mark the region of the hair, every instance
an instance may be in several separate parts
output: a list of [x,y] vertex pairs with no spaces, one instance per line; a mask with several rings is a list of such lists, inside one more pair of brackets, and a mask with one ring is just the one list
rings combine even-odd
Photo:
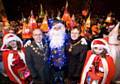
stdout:
[[42,34],[43,32],[42,33],[41,29],[37,28],[32,31],[32,36],[33,34],[33,32],[37,30],[40,30]]
[[[21,51],[22,46],[20,42],[21,41],[16,41],[17,46],[17,50],[20,51]],[[7,48],[8,49],[13,50],[12,46],[8,45]]]
[[16,41],[17,45],[17,50],[21,51],[22,46],[20,42],[21,41]]
[[71,31],[75,29],[76,29],[80,32],[79,33],[81,32],[80,26],[75,26],[75,28],[74,26],[72,30],[71,28]]

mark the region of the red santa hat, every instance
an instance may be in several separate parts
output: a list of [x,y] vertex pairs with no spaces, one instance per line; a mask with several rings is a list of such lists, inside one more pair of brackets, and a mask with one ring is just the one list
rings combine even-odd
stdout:
[[23,45],[22,40],[17,36],[14,34],[9,33],[7,34],[3,37],[3,43],[1,47],[1,50],[6,50],[6,48],[5,48],[9,42],[15,40],[15,41],[19,41],[23,47]]
[[107,41],[106,40],[101,38],[102,39],[96,39],[92,41],[91,45],[91,49],[93,49],[95,47],[101,47],[107,50],[107,53],[110,53],[110,49]]

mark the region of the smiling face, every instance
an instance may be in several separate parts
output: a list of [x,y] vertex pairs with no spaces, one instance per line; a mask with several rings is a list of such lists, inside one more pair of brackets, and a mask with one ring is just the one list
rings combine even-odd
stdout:
[[17,42],[14,40],[11,41],[7,44],[13,48],[13,49],[16,48],[17,48]]
[[33,32],[33,38],[36,43],[40,43],[42,40],[43,35],[42,37],[42,31],[41,33],[40,29],[35,29]]
[[94,47],[93,50],[95,53],[95,54],[99,54],[98,55],[102,53],[104,50],[104,48],[100,47]]
[[73,40],[77,40],[79,38],[80,34],[79,30],[76,28],[74,29],[72,29],[71,32],[71,39]]

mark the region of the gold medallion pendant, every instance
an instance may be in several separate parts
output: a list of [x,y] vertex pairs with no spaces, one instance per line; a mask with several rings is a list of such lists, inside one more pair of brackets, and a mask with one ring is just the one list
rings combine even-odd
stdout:
[[70,47],[68,51],[71,52],[72,50],[72,45],[70,45]]

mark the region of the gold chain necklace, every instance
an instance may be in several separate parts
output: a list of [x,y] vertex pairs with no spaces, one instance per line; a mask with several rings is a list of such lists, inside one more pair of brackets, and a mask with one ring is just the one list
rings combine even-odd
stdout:
[[73,44],[71,42],[70,45],[69,52],[71,52],[73,47],[80,43],[81,41],[81,40]]

